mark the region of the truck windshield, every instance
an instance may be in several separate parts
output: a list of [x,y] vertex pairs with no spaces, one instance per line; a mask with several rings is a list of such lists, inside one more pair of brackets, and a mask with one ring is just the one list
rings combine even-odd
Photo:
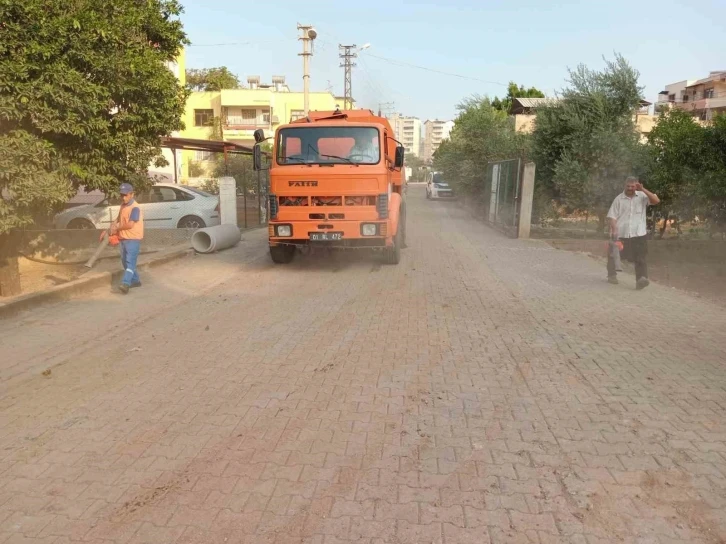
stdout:
[[304,164],[377,164],[380,160],[379,132],[376,128],[368,127],[314,127],[303,126],[280,130],[277,145],[277,163],[281,165]]

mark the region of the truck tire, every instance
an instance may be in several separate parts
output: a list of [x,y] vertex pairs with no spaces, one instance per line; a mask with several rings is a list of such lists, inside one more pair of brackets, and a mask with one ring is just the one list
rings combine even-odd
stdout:
[[276,246],[269,246],[270,256],[273,262],[277,264],[286,264],[290,263],[293,259],[295,255],[295,246],[280,245]]
[[399,222],[399,227],[393,239],[393,247],[387,247],[384,251],[384,255],[385,263],[389,265],[395,265],[399,264],[401,255],[401,233],[402,227]]

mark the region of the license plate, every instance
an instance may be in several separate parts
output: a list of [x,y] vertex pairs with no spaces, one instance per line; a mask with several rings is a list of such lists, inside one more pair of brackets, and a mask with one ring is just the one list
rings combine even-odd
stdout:
[[320,233],[310,233],[310,241],[335,241],[342,240],[344,234],[340,232],[322,232]]

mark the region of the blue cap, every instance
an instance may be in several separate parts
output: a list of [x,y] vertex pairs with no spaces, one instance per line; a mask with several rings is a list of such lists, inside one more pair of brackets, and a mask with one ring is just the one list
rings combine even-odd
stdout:
[[122,183],[120,187],[120,193],[121,195],[125,195],[134,192],[134,189],[132,185],[128,183]]

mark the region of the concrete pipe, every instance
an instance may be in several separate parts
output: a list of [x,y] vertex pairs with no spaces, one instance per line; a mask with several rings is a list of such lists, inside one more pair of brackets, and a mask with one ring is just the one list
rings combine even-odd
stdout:
[[241,240],[241,233],[237,226],[229,224],[223,224],[221,225],[198,229],[192,235],[191,240],[191,244],[194,250],[199,253],[210,253],[235,246]]

